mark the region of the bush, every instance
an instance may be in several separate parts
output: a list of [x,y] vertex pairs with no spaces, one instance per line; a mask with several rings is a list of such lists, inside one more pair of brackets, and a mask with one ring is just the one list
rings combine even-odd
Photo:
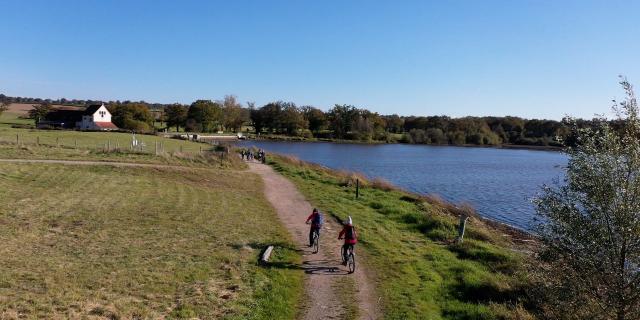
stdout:
[[303,138],[308,139],[313,139],[314,137],[311,131],[305,130],[300,133],[300,134]]
[[150,125],[142,121],[130,119],[131,118],[126,118],[128,119],[124,119],[123,127],[120,128],[125,129],[132,130],[138,132],[148,132],[152,131]]

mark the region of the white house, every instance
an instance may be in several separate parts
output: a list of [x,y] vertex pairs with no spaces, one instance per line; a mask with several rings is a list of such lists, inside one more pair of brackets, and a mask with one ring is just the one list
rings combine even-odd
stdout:
[[105,131],[116,130],[119,128],[111,122],[111,115],[104,104],[98,105],[91,105],[83,112],[82,116],[81,121],[76,122],[76,128],[83,130],[98,130]]

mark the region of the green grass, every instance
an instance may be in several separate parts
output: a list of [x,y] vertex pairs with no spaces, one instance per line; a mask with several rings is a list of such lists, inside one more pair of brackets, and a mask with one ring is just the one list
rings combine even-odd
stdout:
[[0,166],[0,301],[0,318],[116,318],[291,319],[296,315],[298,302],[302,294],[302,273],[298,270],[259,267],[255,263],[261,250],[266,244],[277,243],[283,248],[276,250],[276,261],[300,263],[298,253],[285,248],[291,247],[290,239],[262,193],[262,183],[258,176],[243,171],[194,168],[172,169],[137,168],[118,168],[102,166],[77,166],[5,163]]
[[157,155],[140,152],[133,152],[126,150],[105,151],[97,149],[88,149],[68,147],[60,147],[41,145],[18,145],[11,143],[0,143],[0,159],[28,159],[69,160],[83,160],[113,162],[126,162],[169,165],[176,165],[194,167],[211,167],[237,169],[243,169],[247,166],[242,162],[232,152],[228,155],[223,155],[217,152],[189,153],[164,153]]
[[5,111],[1,114],[0,115],[0,128],[7,128],[12,126],[13,125],[34,125],[34,121],[31,119],[24,118],[19,114]]
[[[26,145],[42,145],[99,150],[119,148],[125,150],[131,149],[132,134],[128,133],[114,132],[88,132],[68,130],[45,130],[13,128],[5,126],[0,126],[0,143],[18,143]],[[162,144],[165,152],[188,152],[195,153],[208,150],[212,147],[206,144],[176,139],[165,138],[153,135],[143,135],[137,134],[136,139],[146,145],[138,151],[150,153],[155,153],[156,143]]]
[[360,198],[356,200],[352,177],[347,174],[334,172],[320,167],[281,157],[271,157],[271,165],[278,171],[293,181],[312,203],[326,212],[340,219],[352,216],[360,234],[359,250],[377,282],[377,291],[382,298],[385,319],[526,319],[532,317],[521,307],[522,289],[526,282],[521,273],[523,258],[506,248],[507,243],[477,220],[473,220],[468,227],[465,243],[453,244],[456,233],[456,221],[446,204],[432,201],[390,188],[383,183],[371,184],[362,188]]

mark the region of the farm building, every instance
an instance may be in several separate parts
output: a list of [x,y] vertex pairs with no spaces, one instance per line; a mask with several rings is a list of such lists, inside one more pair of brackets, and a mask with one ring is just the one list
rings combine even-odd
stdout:
[[56,127],[72,129],[103,131],[117,130],[119,128],[111,122],[111,114],[103,104],[99,105],[92,105],[83,110],[63,109],[56,109],[48,113],[45,121],[41,121],[38,123],[38,127]]

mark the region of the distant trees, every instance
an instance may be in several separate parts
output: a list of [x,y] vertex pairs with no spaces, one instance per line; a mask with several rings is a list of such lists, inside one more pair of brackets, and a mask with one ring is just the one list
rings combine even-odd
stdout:
[[318,133],[322,130],[326,130],[328,123],[327,118],[322,110],[311,106],[304,106],[299,109],[302,113],[304,120],[307,122],[309,130],[314,133]]
[[236,96],[231,95],[227,95],[224,99],[222,107],[223,119],[223,123],[225,128],[234,132],[239,132],[244,124],[249,121],[249,115],[248,110],[244,109],[241,104],[237,102]]
[[152,131],[154,119],[153,113],[152,115],[147,104],[142,102],[123,102],[121,103],[110,103],[107,107],[112,116],[112,122],[121,129],[131,130],[139,132],[147,132]]
[[[524,119],[516,117],[471,117],[453,118],[446,116],[417,116],[381,115],[366,109],[344,104],[337,104],[327,111],[310,106],[298,107],[294,102],[276,101],[258,107],[253,103],[247,103],[246,107],[239,103],[236,96],[228,95],[219,101],[209,100],[198,100],[188,105],[121,101],[111,101],[106,104],[116,106],[134,104],[143,105],[157,114],[162,114],[167,126],[194,132],[239,131],[246,125],[261,134],[268,133],[319,138],[370,141],[401,142],[418,144],[487,145],[513,144],[518,145],[561,146],[575,142],[566,123],[552,120]],[[61,99],[55,100],[0,96],[0,101],[11,102],[38,101],[37,103],[61,103],[75,105],[85,103],[96,103],[91,100]],[[153,129],[153,122],[147,122],[146,116],[137,116],[137,122],[124,123],[124,118],[116,117],[114,122],[123,128]],[[588,126],[592,122],[582,119],[582,125]]]
[[[536,201],[538,212],[543,218],[538,231],[545,247],[539,255],[541,279],[542,292],[546,298],[543,311],[546,318],[561,319],[640,319],[640,139],[640,121],[637,101],[631,85],[624,79],[621,83],[627,94],[627,99],[616,107],[617,119],[611,122],[604,119],[594,119],[591,126],[583,127],[581,121],[570,121],[576,144],[568,148],[569,159],[565,181],[555,187],[547,187]],[[549,130],[558,129],[543,123],[535,123],[534,128],[544,128],[538,135]]]
[[49,112],[51,112],[52,108],[51,104],[48,102],[44,102],[42,103],[37,105],[33,105],[33,107],[28,113],[30,119],[34,119],[36,126],[40,121],[44,120]]
[[223,118],[222,106],[219,103],[208,100],[196,100],[189,108],[187,114],[186,128],[190,131],[213,132],[217,131],[222,128]]
[[351,130],[353,123],[356,118],[358,111],[354,106],[346,105],[336,105],[328,111],[327,116],[329,123],[329,128],[338,139],[344,139]]
[[282,110],[279,121],[281,126],[281,131],[287,134],[292,135],[298,135],[300,130],[308,128],[308,124],[299,108],[292,102],[282,103]]
[[7,103],[3,100],[0,99],[0,117],[7,109],[8,111],[8,103]]
[[397,115],[398,114],[394,114],[389,116],[384,116],[383,118],[385,121],[386,125],[385,129],[387,132],[394,133],[402,133],[404,130],[404,119]]
[[254,103],[250,103],[249,106],[249,113],[251,122],[253,127],[256,134],[260,134],[266,127],[266,123],[265,114],[261,109],[262,108],[256,108]]
[[[524,145],[555,146],[563,145],[558,138],[563,138],[567,136],[568,132],[566,125],[561,122],[550,120],[530,120],[514,117],[474,117],[452,118],[445,116],[430,116],[428,117],[404,117],[404,127],[405,133],[403,140],[410,143],[440,143],[435,141],[442,141],[440,131],[446,138],[446,143],[456,145],[468,144],[481,145],[515,144]],[[414,129],[418,130],[429,131],[433,139],[423,139],[427,142],[419,142],[417,131],[411,134]]]
[[259,132],[266,130],[272,133],[278,133],[292,135],[299,135],[301,130],[308,128],[308,123],[301,110],[294,103],[290,102],[277,101],[269,103],[258,109],[252,108],[250,114],[251,120],[256,131]]
[[180,131],[180,126],[184,125],[187,119],[188,109],[187,107],[179,103],[175,103],[170,105],[165,108],[164,117],[168,127],[174,126],[176,127],[176,131]]

